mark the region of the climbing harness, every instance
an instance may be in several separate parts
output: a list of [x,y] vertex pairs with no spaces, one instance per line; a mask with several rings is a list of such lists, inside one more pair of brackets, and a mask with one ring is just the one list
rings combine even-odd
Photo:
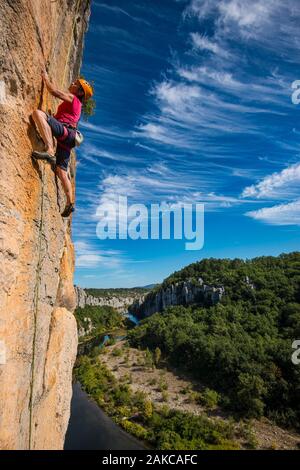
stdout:
[[[82,143],[84,139],[83,135],[77,128],[72,126],[67,123],[61,123],[65,126],[64,127],[70,130],[75,131],[75,146],[80,146]],[[67,135],[61,138],[57,138],[60,142],[66,139]]]

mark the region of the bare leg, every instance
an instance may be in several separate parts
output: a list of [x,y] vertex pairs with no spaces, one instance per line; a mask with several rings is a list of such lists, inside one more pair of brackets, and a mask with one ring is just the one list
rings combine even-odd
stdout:
[[32,113],[32,117],[43,140],[45,144],[45,151],[49,153],[50,155],[54,155],[53,138],[51,129],[47,121],[47,120],[46,116],[44,112],[40,110],[36,110]]
[[73,203],[73,195],[72,186],[69,178],[68,177],[67,171],[64,170],[59,167],[56,168],[56,173],[58,176],[62,184],[67,199],[66,203],[67,205]]

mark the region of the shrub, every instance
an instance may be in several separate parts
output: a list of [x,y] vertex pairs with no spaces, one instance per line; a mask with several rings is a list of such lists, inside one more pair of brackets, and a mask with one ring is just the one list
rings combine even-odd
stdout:
[[194,391],[190,391],[189,395],[190,399],[191,402],[194,403],[200,403],[201,399],[201,394],[198,392]]
[[159,347],[156,347],[154,353],[154,362],[157,367],[160,361],[161,355],[161,351]]
[[152,417],[153,413],[153,406],[151,401],[149,400],[145,400],[144,402],[143,411],[143,415],[146,419],[147,420]]
[[132,434],[136,437],[140,439],[147,439],[148,432],[147,431],[144,427],[137,423],[132,422],[127,420],[124,420],[120,422],[121,425],[127,432]]
[[144,359],[144,363],[145,367],[149,368],[153,368],[154,364],[152,352],[147,348],[145,352]]
[[119,348],[114,348],[112,352],[112,355],[118,357],[122,355],[122,350]]
[[162,392],[163,391],[167,390],[168,389],[168,385],[167,382],[166,382],[162,380],[160,380],[158,388],[158,390]]
[[202,393],[198,395],[198,402],[203,405],[207,407],[208,409],[212,410],[216,409],[219,402],[220,397],[218,393],[212,389],[206,388]]
[[148,384],[152,386],[156,384],[157,383],[157,379],[155,378],[151,378],[153,379],[148,380]]

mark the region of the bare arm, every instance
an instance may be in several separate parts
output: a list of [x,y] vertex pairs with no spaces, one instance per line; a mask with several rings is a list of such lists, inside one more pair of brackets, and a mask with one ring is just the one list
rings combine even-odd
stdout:
[[50,82],[48,75],[46,71],[42,71],[42,78],[49,92],[54,96],[64,101],[70,102],[71,103],[73,101],[74,95],[68,92],[65,92],[61,91],[54,85]]

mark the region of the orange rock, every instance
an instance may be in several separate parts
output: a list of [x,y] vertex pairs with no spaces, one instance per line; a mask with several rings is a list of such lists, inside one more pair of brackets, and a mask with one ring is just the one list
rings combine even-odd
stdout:
[[[0,53],[0,126],[1,130],[0,153],[0,335],[1,347],[0,378],[0,449],[59,449],[63,447],[70,411],[72,369],[76,354],[77,344],[76,322],[72,314],[75,304],[73,284],[74,256],[70,233],[70,221],[64,221],[60,214],[64,204],[64,196],[60,184],[56,184],[53,172],[48,164],[31,162],[31,150],[40,146],[29,116],[40,103],[45,111],[50,105],[54,111],[56,105],[55,100],[43,93],[40,72],[49,59],[49,76],[57,85],[66,87],[69,81],[79,74],[84,34],[89,18],[89,0],[63,0],[58,2],[34,0],[0,0],[0,28],[1,32]],[[75,156],[71,158],[74,166]]]

